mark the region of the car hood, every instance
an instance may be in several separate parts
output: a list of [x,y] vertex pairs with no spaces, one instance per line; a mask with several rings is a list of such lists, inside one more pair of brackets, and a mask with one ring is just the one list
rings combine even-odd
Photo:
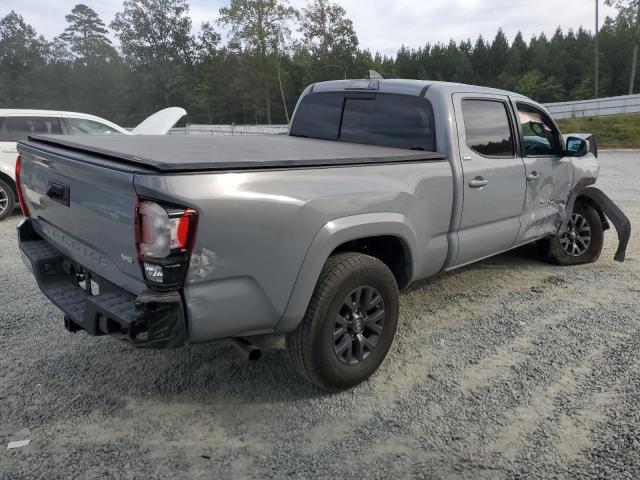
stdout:
[[182,117],[188,114],[183,108],[177,107],[170,107],[159,111],[148,117],[131,131],[131,134],[138,135],[164,135],[168,133]]

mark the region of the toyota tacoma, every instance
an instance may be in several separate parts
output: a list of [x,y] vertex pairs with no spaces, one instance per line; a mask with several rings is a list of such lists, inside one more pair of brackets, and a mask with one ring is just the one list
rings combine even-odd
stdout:
[[63,311],[66,329],[120,338],[138,347],[177,347],[190,343],[229,339],[241,348],[255,351],[247,336],[283,334],[293,366],[304,378],[325,389],[338,390],[358,384],[374,373],[389,351],[398,323],[399,291],[413,282],[537,241],[545,258],[562,266],[596,262],[602,250],[604,232],[613,224],[620,240],[615,259],[622,262],[630,233],[629,220],[604,193],[594,187],[599,171],[595,138],[585,133],[563,136],[545,108],[526,97],[505,91],[453,83],[373,79],[320,82],[306,88],[298,101],[287,135],[240,137],[130,136],[32,136],[18,143],[17,193],[25,219],[18,226],[21,255],[45,295]]

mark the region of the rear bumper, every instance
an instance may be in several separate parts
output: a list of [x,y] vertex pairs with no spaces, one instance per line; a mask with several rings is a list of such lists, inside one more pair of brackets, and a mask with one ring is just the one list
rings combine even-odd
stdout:
[[[19,247],[23,260],[36,279],[38,286],[48,299],[65,313],[65,326],[70,331],[84,330],[91,335],[112,335],[137,347],[160,348],[172,348],[184,345],[186,340],[185,313],[181,295],[178,291],[158,292],[145,292],[136,296],[97,276],[72,260],[66,257],[34,232],[30,219],[25,219],[18,226]],[[89,288],[82,287],[89,284]]]

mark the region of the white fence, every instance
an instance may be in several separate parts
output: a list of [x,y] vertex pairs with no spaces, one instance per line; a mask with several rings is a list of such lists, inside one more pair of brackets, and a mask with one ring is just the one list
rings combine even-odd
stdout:
[[640,113],[640,95],[629,95],[625,96],[602,98],[589,100],[566,102],[552,103],[544,105],[554,118],[558,119],[578,117],[594,117],[625,114]]
[[288,130],[288,125],[190,125],[186,127],[172,129],[170,133],[172,135],[214,135],[231,136],[236,135],[240,136],[257,135],[271,135],[286,134]]

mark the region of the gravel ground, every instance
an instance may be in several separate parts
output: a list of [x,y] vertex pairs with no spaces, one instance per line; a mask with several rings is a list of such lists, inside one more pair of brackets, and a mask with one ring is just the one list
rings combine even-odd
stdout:
[[[602,258],[594,265],[560,268],[541,263],[527,252],[510,253],[413,285],[402,297],[400,325],[395,343],[381,370],[367,383],[345,393],[329,395],[307,386],[290,370],[281,340],[270,341],[260,363],[242,363],[228,343],[198,345],[175,351],[138,351],[114,340],[67,334],[62,325],[62,315],[43,297],[21,263],[14,232],[17,215],[0,225],[0,443],[0,478],[345,478],[357,476],[367,478],[640,478],[640,309],[640,262],[638,234],[634,231],[625,264],[612,261],[617,242],[615,232],[608,232]],[[636,226],[640,224],[640,152],[608,152],[603,154],[600,186],[616,200]],[[31,439],[29,446],[16,450],[3,450],[8,440]]]

